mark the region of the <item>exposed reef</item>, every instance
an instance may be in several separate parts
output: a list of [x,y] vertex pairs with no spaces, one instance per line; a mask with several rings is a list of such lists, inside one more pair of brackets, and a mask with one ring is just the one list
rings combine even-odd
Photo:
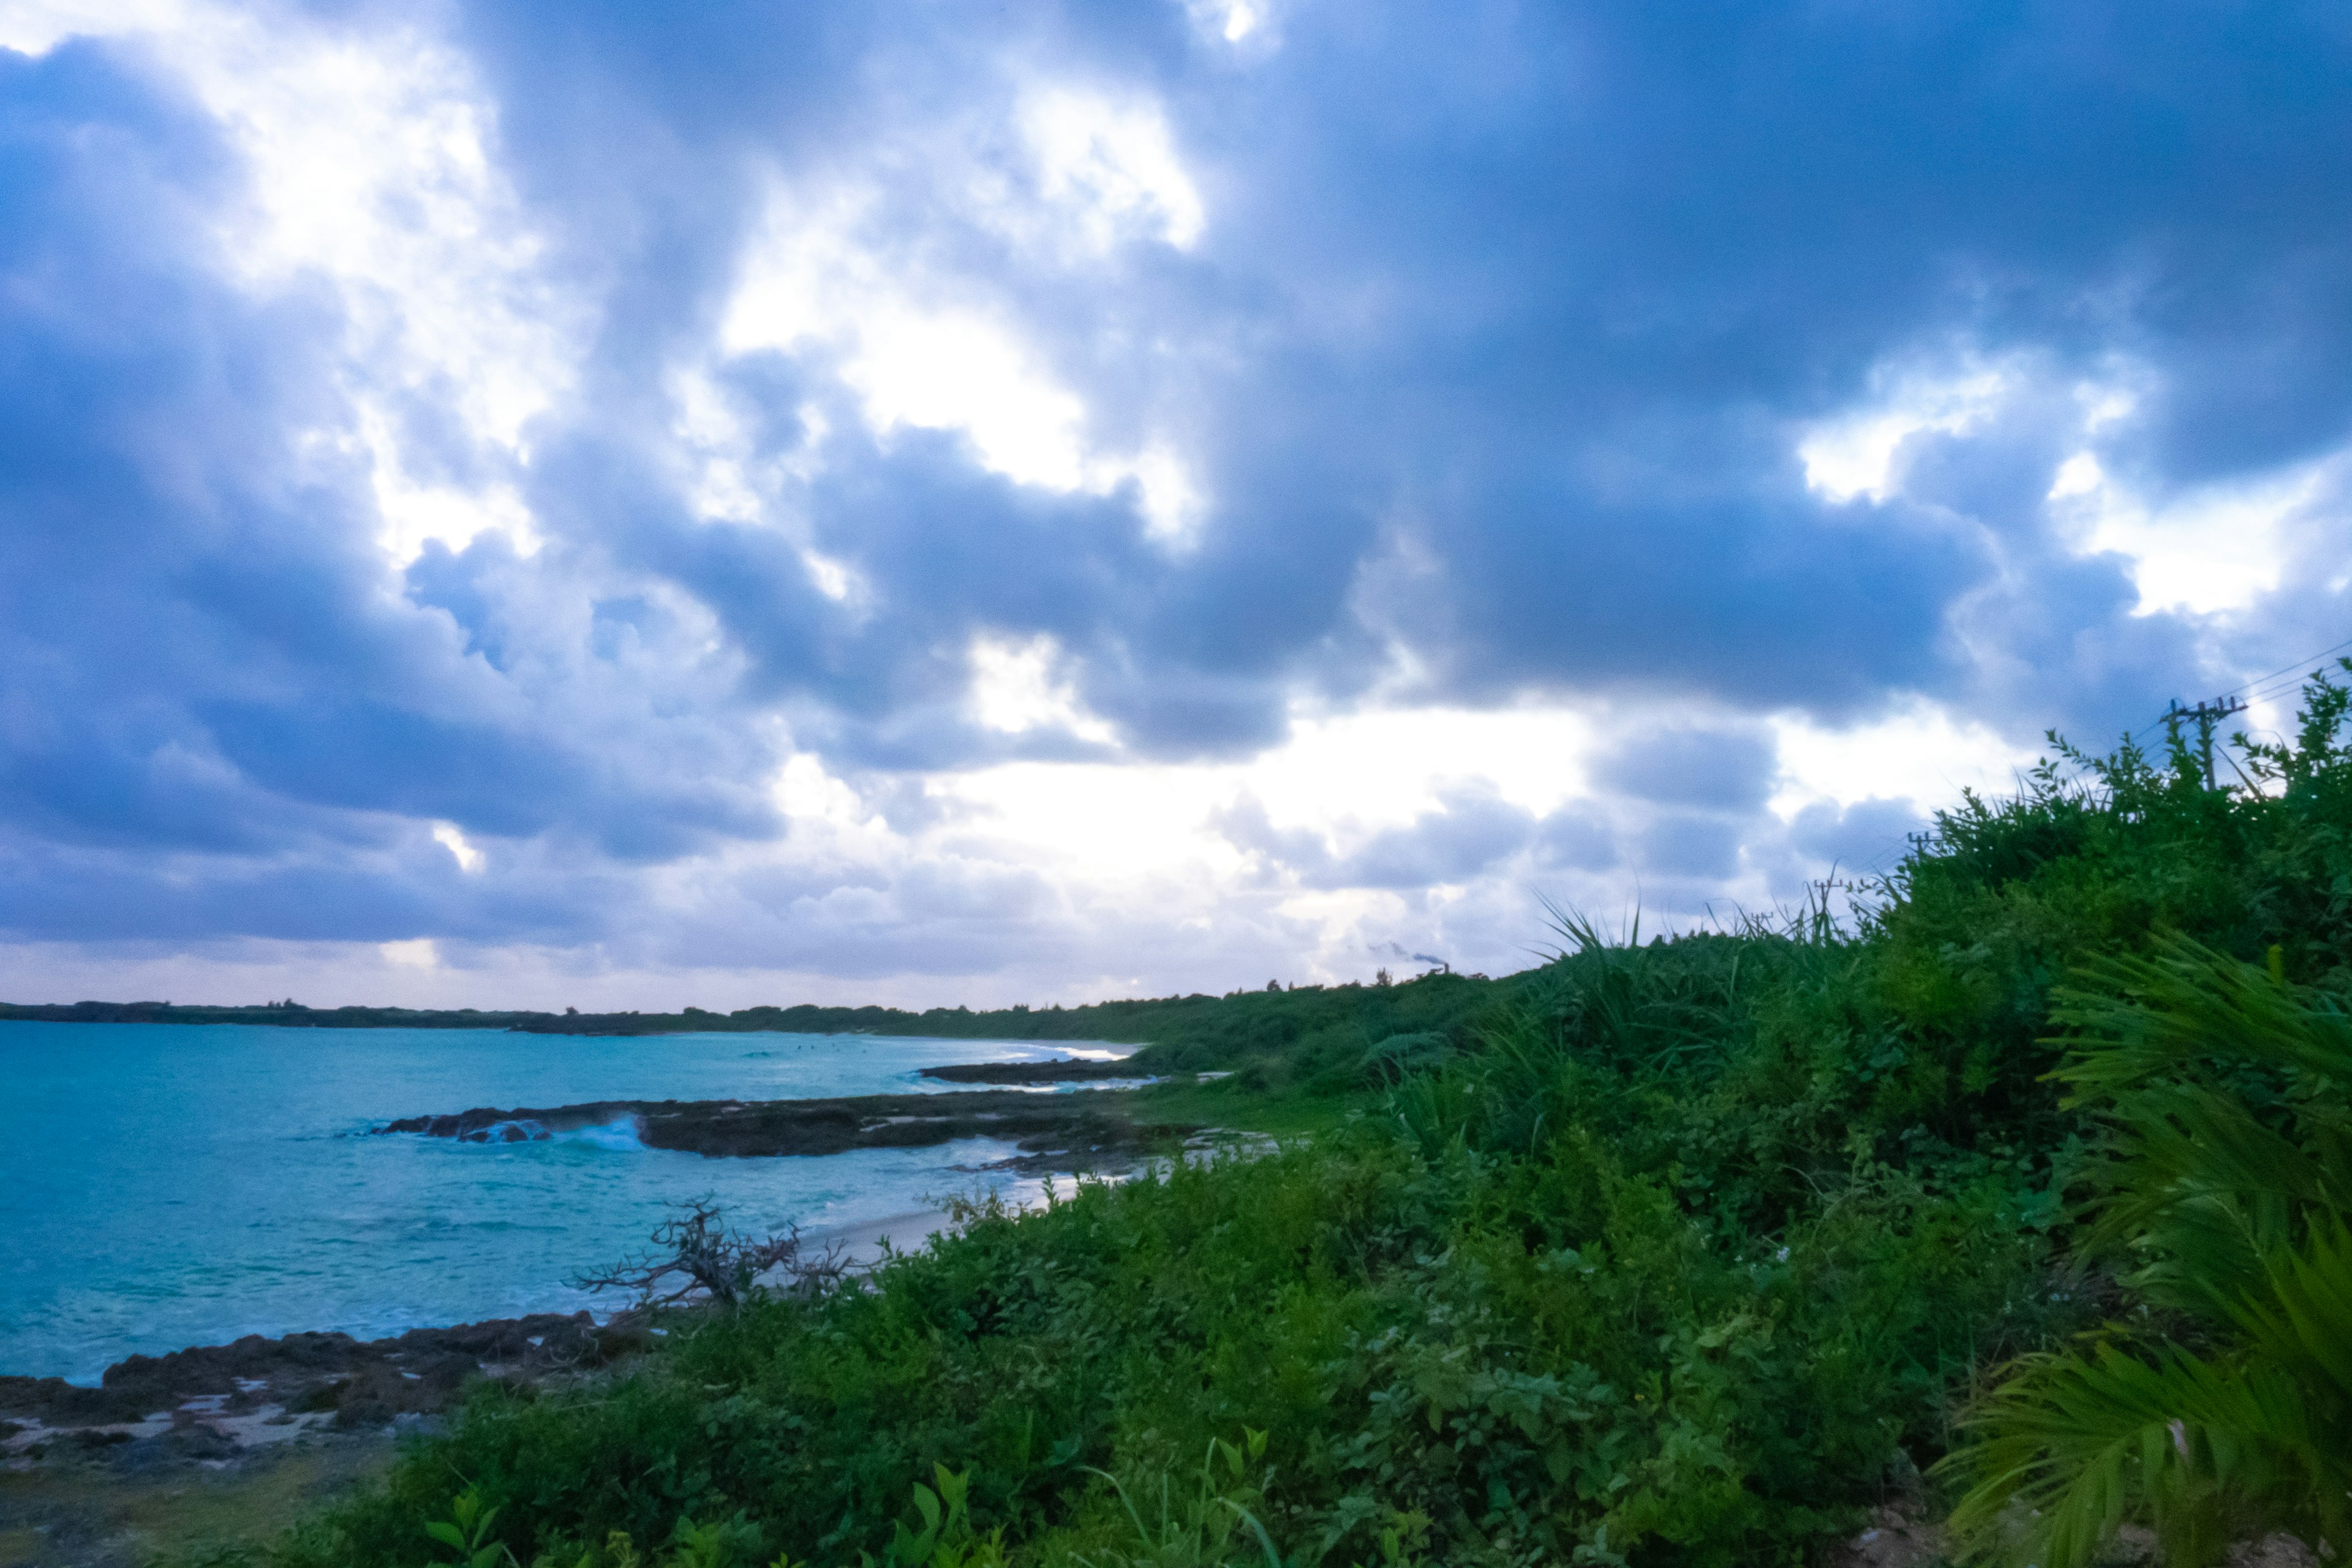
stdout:
[[487,1375],[527,1382],[602,1364],[646,1343],[641,1331],[598,1327],[583,1310],[414,1331],[396,1337],[364,1342],[341,1332],[299,1332],[274,1339],[248,1335],[229,1344],[194,1348],[158,1356],[134,1355],[107,1369],[95,1389],[53,1378],[0,1377],[0,1453],[35,1459],[58,1447],[85,1454],[122,1449],[120,1458],[213,1458],[320,1426],[372,1427],[445,1409],[472,1376]]
[[940,1094],[778,1100],[611,1100],[550,1108],[479,1108],[454,1113],[404,1118],[374,1131],[487,1142],[536,1142],[593,1128],[629,1129],[644,1146],[719,1158],[835,1154],[856,1149],[919,1147],[983,1136],[1015,1142],[1024,1152],[1008,1168],[1097,1169],[1180,1151],[1197,1128],[1137,1122],[1126,1097],[1114,1092],[1049,1096],[1006,1089]]
[[575,1382],[656,1342],[642,1326],[598,1326],[583,1312],[491,1321],[362,1342],[347,1334],[303,1332],[128,1359],[107,1370],[98,1388],[49,1378],[0,1377],[0,1563],[52,1568],[141,1568],[160,1559],[216,1561],[210,1549],[222,1534],[283,1519],[290,1503],[306,1510],[345,1494],[392,1462],[397,1434],[432,1431],[482,1376],[520,1386]]

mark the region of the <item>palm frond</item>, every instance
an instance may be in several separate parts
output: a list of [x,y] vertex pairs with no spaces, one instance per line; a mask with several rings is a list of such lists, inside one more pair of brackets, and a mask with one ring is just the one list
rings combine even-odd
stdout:
[[2330,1000],[2303,995],[2260,967],[2242,963],[2180,935],[2159,938],[2152,953],[2093,960],[2078,971],[2081,982],[2060,990],[2053,1018],[2076,1031],[2084,1049],[2055,1076],[2084,1089],[2123,1088],[2200,1057],[2223,1052],[2304,1071],[2342,1091],[2352,1087],[2352,1022]]
[[2049,1568],[2077,1568],[2095,1562],[2126,1521],[2141,1518],[2156,1525],[2168,1565],[2217,1562],[2237,1526],[2303,1513],[2315,1422],[2295,1380],[2278,1370],[2232,1358],[2206,1360],[2177,1347],[2162,1347],[2145,1359],[2108,1342],[2087,1355],[2067,1352],[2029,1358],[1966,1425],[1983,1436],[1945,1462],[1949,1470],[1974,1478],[1952,1519],[1959,1533]]
[[2105,1160],[2094,1168],[2095,1208],[2082,1254],[2125,1258],[2142,1300],[2201,1316],[2216,1348],[2140,1343],[2132,1330],[2112,1323],[2093,1349],[2026,1358],[1963,1422],[1971,1437],[1944,1465],[1970,1482],[1953,1522],[1975,1551],[2062,1568],[2094,1563],[2127,1520],[2154,1526],[2168,1566],[2217,1563],[2232,1540],[2281,1529],[2339,1553],[2352,1540],[2352,1022],[2329,1000],[2296,992],[2273,967],[2246,965],[2177,936],[2158,942],[2150,956],[2110,959],[2085,968],[2053,1015],[2075,1031],[2057,1077],[2105,1131]]
[[[2300,1378],[2326,1383],[2337,1394],[2352,1400],[2352,1229],[2338,1220],[2329,1220],[2298,1250],[2279,1249],[2264,1259],[2265,1289],[2235,1302],[2232,1314],[2260,1354],[2290,1369]],[[2346,1454],[2346,1464],[2352,1468],[2352,1453]]]

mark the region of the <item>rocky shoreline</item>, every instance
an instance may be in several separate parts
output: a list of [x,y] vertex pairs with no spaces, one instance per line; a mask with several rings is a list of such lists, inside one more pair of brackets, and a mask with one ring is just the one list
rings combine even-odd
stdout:
[[49,1378],[0,1376],[0,1454],[14,1461],[58,1457],[104,1457],[132,1468],[174,1459],[221,1459],[314,1431],[379,1428],[444,1411],[478,1375],[524,1384],[593,1370],[647,1345],[644,1329],[600,1327],[585,1310],[569,1315],[548,1313],[433,1329],[364,1342],[341,1332],[298,1332],[273,1339],[257,1336],[155,1356],[134,1355],[107,1369],[96,1388]]
[[[379,1135],[405,1133],[490,1143],[540,1141],[597,1127],[625,1128],[646,1147],[718,1157],[824,1156],[858,1149],[920,1147],[981,1136],[1014,1142],[1024,1152],[1001,1168],[1031,1171],[1119,1167],[1181,1151],[1200,1128],[1137,1121],[1129,1097],[1116,1090],[1051,1096],[1008,1089],[925,1094],[776,1100],[614,1100],[544,1108],[484,1108],[398,1119],[373,1131]],[[1034,1064],[1054,1075],[1024,1081],[1063,1081],[1073,1068],[1110,1064]]]
[[389,1463],[401,1431],[432,1428],[479,1377],[530,1386],[590,1375],[651,1345],[646,1328],[598,1324],[584,1311],[481,1321],[363,1342],[343,1333],[300,1332],[127,1359],[108,1369],[96,1388],[49,1378],[0,1376],[0,1564],[66,1568],[137,1568],[165,1549],[184,1549],[253,1531],[343,1495]]

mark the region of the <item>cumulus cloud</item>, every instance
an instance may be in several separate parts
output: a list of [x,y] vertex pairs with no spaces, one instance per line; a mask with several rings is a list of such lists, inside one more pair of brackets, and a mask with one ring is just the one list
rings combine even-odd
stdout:
[[1753,813],[1771,795],[1776,763],[1774,743],[1769,734],[1750,729],[1675,728],[1633,735],[1612,747],[1593,766],[1595,776],[1612,790],[1646,801],[1731,813]]
[[1260,858],[1265,866],[1293,874],[1307,886],[1323,889],[1416,889],[1469,881],[1526,846],[1536,832],[1537,821],[1530,812],[1499,796],[1490,785],[1482,781],[1442,789],[1437,805],[1405,824],[1354,833],[1350,847],[1336,852],[1323,834],[1307,828],[1278,829],[1263,804],[1249,795],[1213,816],[1212,822],[1234,845]]
[[[718,5],[682,14],[465,0],[425,10],[196,5],[0,9],[0,855],[9,872],[0,926],[54,972],[61,943],[411,943],[402,980],[530,950],[558,967],[1199,984],[1221,963],[1337,972],[1386,941],[1498,964],[1531,926],[1535,886],[1692,912],[1871,861],[1964,778],[1876,780],[1855,736],[1927,736],[1997,774],[2052,723],[2095,742],[2340,638],[2352,615],[2343,517],[2352,426],[2347,37],[2315,16],[2227,16],[2188,5],[2022,14],[1833,7],[1425,6],[1363,16],[1319,2],[878,12]],[[1026,768],[1126,801],[1134,854],[1076,856],[1007,791],[1057,789]],[[1445,755],[1474,714],[1518,715],[1545,754]],[[1381,765],[1337,762],[1318,727],[1389,715]]]

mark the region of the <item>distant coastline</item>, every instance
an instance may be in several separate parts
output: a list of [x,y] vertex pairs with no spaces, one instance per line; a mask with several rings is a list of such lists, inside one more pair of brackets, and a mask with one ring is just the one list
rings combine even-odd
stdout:
[[526,1033],[617,1037],[695,1033],[777,1033],[1036,1040],[1106,1039],[1136,1044],[1149,1035],[1130,1026],[1123,1036],[1103,1034],[1128,1015],[1218,1000],[1198,995],[1157,1001],[1103,1003],[1075,1009],[1015,1007],[978,1012],[964,1007],[937,1008],[919,1013],[884,1007],[761,1006],[723,1014],[688,1007],[676,1013],[596,1013],[350,1006],[314,1009],[291,1002],[244,1006],[180,1005],[160,1002],[0,1005],[0,1021],[107,1024],[235,1025],[298,1028],[501,1029]]
[[[919,1012],[882,1006],[761,1005],[721,1014],[690,1006],[675,1013],[503,1011],[352,1006],[313,1008],[290,1001],[247,1006],[180,1005],[154,1001],[24,1005],[0,1003],[0,1022],[239,1025],[297,1028],[499,1029],[537,1034],[624,1037],[696,1033],[779,1033],[1037,1042],[1197,1043],[1208,1048],[1177,1065],[1193,1068],[1223,1067],[1237,1049],[1286,1043],[1332,1024],[1352,1025],[1361,994],[1381,988],[1347,984],[1098,1002],[1074,1007],[933,1008]],[[1486,978],[1433,971],[1395,987],[1394,996],[1446,994],[1439,1010],[1449,1015],[1494,985]]]

